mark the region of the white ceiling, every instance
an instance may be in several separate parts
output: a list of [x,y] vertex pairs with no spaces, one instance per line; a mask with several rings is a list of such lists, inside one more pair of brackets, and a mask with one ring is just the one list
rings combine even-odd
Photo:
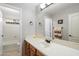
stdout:
[[41,3],[8,3],[6,4],[12,5],[16,7],[23,8],[28,8],[32,7],[33,8],[40,4]]
[[[78,6],[79,6],[79,3],[55,3],[53,4],[41,12],[53,15],[59,12],[60,11],[61,11],[71,8]],[[30,10],[34,8],[40,4],[41,3],[7,3],[7,4],[15,6],[21,8],[28,8],[26,9]]]
[[66,9],[71,9],[71,8],[79,6],[79,3],[57,3],[53,4],[47,8],[42,12],[44,12],[48,14],[52,14],[53,15],[59,12],[59,11],[68,10]]

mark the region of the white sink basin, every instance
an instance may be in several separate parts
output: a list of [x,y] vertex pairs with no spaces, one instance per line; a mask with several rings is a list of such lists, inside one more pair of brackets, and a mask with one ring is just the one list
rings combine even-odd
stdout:
[[42,41],[41,43],[40,41],[40,46],[46,48],[50,46],[50,43],[48,43],[44,41]]

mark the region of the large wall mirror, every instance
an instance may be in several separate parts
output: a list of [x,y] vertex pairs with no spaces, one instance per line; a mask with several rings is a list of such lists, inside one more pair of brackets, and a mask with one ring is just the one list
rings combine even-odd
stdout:
[[[52,39],[57,40],[57,42],[62,44],[67,45],[71,47],[73,47],[79,49],[79,25],[78,27],[79,23],[79,3],[54,3],[45,9],[41,11],[40,11],[38,15],[40,16],[38,16],[42,21],[43,25],[41,26],[45,27],[40,30],[43,30],[43,34],[46,36],[52,37]],[[43,17],[40,17],[41,16]],[[62,21],[59,21],[60,20]]]

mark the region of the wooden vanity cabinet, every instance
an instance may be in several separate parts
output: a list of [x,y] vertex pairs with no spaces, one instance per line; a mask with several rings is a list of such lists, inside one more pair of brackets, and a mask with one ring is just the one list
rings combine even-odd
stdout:
[[28,42],[24,40],[22,48],[22,56],[45,56],[43,54],[34,47],[29,43]]

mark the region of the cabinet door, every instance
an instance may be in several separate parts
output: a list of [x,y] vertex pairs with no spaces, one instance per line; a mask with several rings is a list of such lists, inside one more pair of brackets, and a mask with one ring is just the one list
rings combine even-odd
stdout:
[[35,56],[36,54],[36,50],[31,44],[30,46],[30,56]]
[[26,44],[26,48],[25,52],[26,56],[30,56],[30,45],[27,41]]
[[26,47],[27,43],[24,39],[24,41],[22,45],[22,56],[26,56],[26,55],[27,45]]
[[29,56],[30,54],[30,44],[24,40],[22,47],[22,56]]
[[37,56],[44,56],[44,54],[43,54],[39,51],[37,49]]

